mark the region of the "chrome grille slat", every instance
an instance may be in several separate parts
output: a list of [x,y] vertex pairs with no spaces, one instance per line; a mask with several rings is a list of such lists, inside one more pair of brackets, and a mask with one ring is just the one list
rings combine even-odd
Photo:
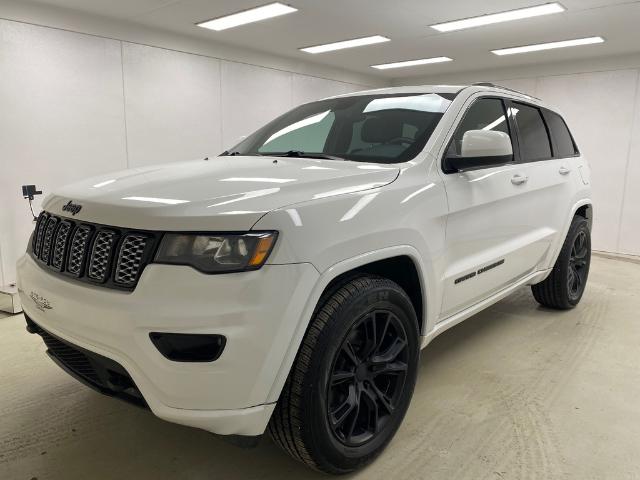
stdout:
[[82,269],[86,252],[90,238],[91,228],[86,225],[79,225],[74,232],[67,262],[67,271],[76,276],[80,276],[82,272]]
[[48,264],[52,248],[52,244],[54,239],[54,234],[58,223],[58,219],[52,216],[48,218],[42,239],[42,246],[39,257],[43,262]]
[[94,242],[89,263],[88,276],[94,280],[99,281],[105,281],[109,274],[109,265],[116,236],[115,232],[107,230],[102,230],[97,233]]
[[72,227],[71,221],[62,221],[57,231],[50,263],[52,267],[59,271],[61,271],[64,265],[64,257]]
[[42,212],[37,219],[30,249],[33,257],[37,259],[40,266],[49,269],[62,275],[70,276],[80,281],[123,290],[133,290],[136,286],[142,271],[151,260],[154,249],[160,239],[160,233],[127,229],[83,222]]
[[147,237],[139,234],[131,234],[126,235],[119,250],[116,265],[115,282],[125,285],[131,285],[136,282],[142,263],[144,253],[147,242]]
[[46,212],[42,212],[38,219],[34,236],[34,254],[39,258],[42,246],[42,242],[45,228],[47,220],[49,216]]

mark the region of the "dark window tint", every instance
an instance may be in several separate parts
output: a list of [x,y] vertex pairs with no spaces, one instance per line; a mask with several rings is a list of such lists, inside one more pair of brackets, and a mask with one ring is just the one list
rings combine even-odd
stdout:
[[522,161],[526,162],[531,161],[542,160],[551,158],[551,147],[546,128],[539,109],[524,104],[514,103],[513,112],[518,128],[520,149]]
[[550,111],[545,111],[545,117],[555,143],[555,151],[554,153],[556,157],[565,157],[575,155],[577,152],[574,142],[564,121],[558,114]]
[[466,132],[472,130],[491,130],[503,132],[509,135],[510,133],[502,100],[490,98],[484,98],[476,101],[467,112],[464,118],[456,130],[449,148],[448,155],[451,156],[460,155],[463,137]]

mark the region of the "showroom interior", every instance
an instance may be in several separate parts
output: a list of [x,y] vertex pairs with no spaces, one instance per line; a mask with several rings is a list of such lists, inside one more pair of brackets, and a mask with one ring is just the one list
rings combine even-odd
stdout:
[[[144,409],[99,394],[70,377],[47,357],[45,343],[25,330],[26,295],[19,295],[17,263],[24,255],[46,196],[71,183],[123,170],[142,176],[154,166],[205,159],[211,163],[269,121],[302,104],[354,92],[424,85],[464,86],[480,83],[496,85],[550,105],[563,115],[581,153],[590,163],[593,212],[589,282],[580,305],[561,312],[538,306],[527,285],[438,336],[421,353],[413,398],[400,428],[380,457],[348,478],[513,479],[640,479],[640,405],[640,325],[640,188],[640,83],[640,0],[487,0],[321,0],[111,0],[0,0],[0,311],[0,479],[164,478],[169,479],[319,478],[323,475],[284,455],[267,434],[252,448],[243,448],[206,431],[161,420]],[[33,184],[38,192],[30,199],[22,195],[21,186]],[[32,292],[31,299],[43,313],[47,302]]]

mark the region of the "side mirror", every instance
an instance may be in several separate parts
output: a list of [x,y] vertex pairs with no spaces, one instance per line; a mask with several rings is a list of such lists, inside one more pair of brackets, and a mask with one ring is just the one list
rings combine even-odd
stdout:
[[463,136],[460,156],[448,156],[445,161],[446,169],[451,172],[462,171],[470,169],[503,165],[513,160],[513,153],[511,141],[509,135],[503,132],[490,130],[468,130]]

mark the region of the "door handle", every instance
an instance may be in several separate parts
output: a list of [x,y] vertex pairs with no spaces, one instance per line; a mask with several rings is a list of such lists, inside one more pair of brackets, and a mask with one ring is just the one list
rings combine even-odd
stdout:
[[566,175],[570,173],[571,171],[571,169],[566,167],[567,166],[561,166],[559,170],[559,173],[562,175]]
[[515,185],[521,185],[527,182],[529,177],[517,174],[511,178],[511,183]]

